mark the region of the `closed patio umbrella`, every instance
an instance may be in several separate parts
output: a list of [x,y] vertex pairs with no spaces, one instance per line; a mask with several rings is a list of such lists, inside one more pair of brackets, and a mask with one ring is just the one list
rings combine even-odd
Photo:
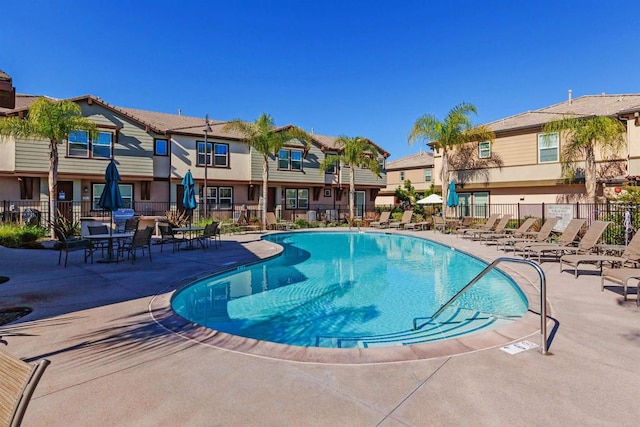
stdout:
[[113,228],[113,212],[123,207],[123,203],[118,183],[121,179],[115,163],[112,159],[105,170],[105,186],[98,202],[98,206],[105,210],[109,210],[111,213],[111,225],[110,230]]
[[457,193],[456,190],[456,185],[454,181],[450,181],[449,186],[449,193],[447,199],[447,206],[452,207],[457,207],[459,202],[459,198]]
[[182,203],[183,208],[189,211],[189,223],[191,220],[192,214],[197,205],[195,194],[195,186],[192,174],[189,169],[185,175],[181,183],[184,187],[184,193]]

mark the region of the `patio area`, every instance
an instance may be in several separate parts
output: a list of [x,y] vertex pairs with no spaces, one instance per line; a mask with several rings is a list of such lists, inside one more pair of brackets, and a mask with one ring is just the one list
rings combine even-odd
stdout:
[[[174,332],[181,327],[168,328],[154,321],[155,304],[174,288],[215,271],[277,255],[280,247],[262,240],[258,232],[225,236],[220,249],[171,252],[154,247],[153,262],[141,256],[136,263],[84,264],[80,253],[70,254],[67,269],[57,265],[58,252],[49,250],[19,250],[0,247],[0,275],[11,278],[0,286],[0,307],[29,306],[34,312],[11,324],[0,326],[0,334],[8,343],[6,350],[30,362],[45,357],[52,361],[37,389],[25,416],[24,426],[65,426],[88,425],[120,426],[305,425],[393,426],[506,425],[636,425],[640,416],[638,392],[640,385],[640,315],[633,287],[628,301],[622,301],[621,287],[609,287],[601,293],[599,277],[593,273],[574,278],[571,272],[560,273],[557,261],[541,264],[547,276],[548,313],[559,325],[546,357],[532,349],[511,356],[489,341],[461,354],[390,363],[358,364],[305,363],[258,356],[212,346],[203,339],[188,339]],[[489,262],[504,253],[476,242],[432,231],[393,231],[432,239],[461,249]],[[535,284],[536,272],[532,269],[504,266],[504,270]],[[526,339],[539,344],[539,333],[521,335],[512,341]]]

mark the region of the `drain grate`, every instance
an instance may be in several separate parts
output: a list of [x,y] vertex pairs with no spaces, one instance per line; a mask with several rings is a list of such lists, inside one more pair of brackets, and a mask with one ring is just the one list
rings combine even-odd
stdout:
[[2,326],[15,321],[31,313],[32,309],[28,307],[9,307],[11,308],[1,309],[0,312],[0,326]]

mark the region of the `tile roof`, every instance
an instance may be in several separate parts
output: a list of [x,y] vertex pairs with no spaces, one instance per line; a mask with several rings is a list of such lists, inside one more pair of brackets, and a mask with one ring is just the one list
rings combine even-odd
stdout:
[[422,152],[415,154],[398,159],[393,161],[387,162],[386,166],[386,170],[392,170],[409,169],[416,168],[433,167],[434,163],[433,156],[433,152]]
[[492,131],[497,132],[530,127],[540,126],[552,120],[560,119],[564,116],[582,116],[586,117],[593,116],[615,116],[633,111],[640,111],[640,94],[604,95],[588,95],[576,98],[569,102],[569,100],[533,111],[530,111],[494,121],[486,124]]

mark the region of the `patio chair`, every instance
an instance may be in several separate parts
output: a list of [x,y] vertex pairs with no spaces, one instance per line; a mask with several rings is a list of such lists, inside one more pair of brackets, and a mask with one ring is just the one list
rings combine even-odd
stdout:
[[64,267],[66,268],[68,259],[69,252],[82,251],[84,252],[84,262],[87,263],[87,259],[90,257],[93,264],[93,247],[90,240],[73,237],[67,237],[58,229],[53,229],[58,240],[58,246],[59,252],[58,265],[60,265],[63,252],[65,253]]
[[145,249],[148,250],[149,256],[149,260],[152,261],[151,248],[151,238],[154,231],[154,227],[148,226],[147,228],[136,230],[132,238],[121,243],[119,250],[123,256],[126,251],[128,260],[130,256],[133,264],[135,262],[137,250],[141,248],[143,256]]
[[502,232],[498,233],[486,233],[481,236],[485,244],[487,244],[490,242],[496,242],[500,239],[508,237],[521,237],[536,223],[537,219],[532,217],[525,220],[518,228],[512,229],[505,228]]
[[432,225],[432,221],[428,220],[422,220],[424,221],[414,222],[410,222],[404,225],[404,229],[409,230],[409,229],[414,230],[425,230],[429,229]]
[[491,235],[491,234],[502,233],[506,228],[507,224],[511,221],[512,215],[507,213],[506,215],[502,216],[493,228],[487,229],[480,229],[472,231],[467,231],[462,237],[470,236],[472,240],[480,240],[484,234]]
[[453,232],[458,232],[458,230],[466,229],[471,227],[473,223],[473,217],[469,216],[464,216],[460,222],[456,224],[450,224],[449,227]]
[[179,250],[180,244],[185,240],[177,237],[174,233],[171,226],[166,223],[158,223],[158,230],[160,231],[161,237],[159,243],[161,247],[161,253],[163,252],[163,248],[164,244],[171,244],[174,253],[178,248]]
[[274,212],[266,212],[266,230],[284,230],[289,229],[293,227],[293,223],[288,221],[278,221],[276,217]]
[[139,217],[136,217],[125,220],[124,229],[125,233],[129,232],[133,233],[138,230],[139,223],[140,219]]
[[[572,245],[586,221],[583,219],[571,219],[565,229],[561,234],[556,244],[566,246]],[[551,244],[550,242],[540,242],[522,241],[514,244],[514,253],[516,250],[521,251],[525,258],[530,247],[541,246],[547,246]]]
[[372,221],[369,225],[370,227],[377,228],[385,228],[389,227],[391,211],[382,211],[379,218],[377,221]]
[[405,210],[403,214],[401,220],[399,221],[390,222],[389,225],[390,228],[396,228],[400,229],[404,228],[405,224],[406,224],[410,223],[412,218],[413,212],[413,210]]
[[550,254],[556,258],[560,258],[565,253],[583,254],[592,253],[595,248],[595,246],[610,223],[607,221],[594,221],[585,233],[576,246],[569,246],[573,243],[565,244],[552,244],[541,246],[536,246],[536,245],[529,247],[528,252],[529,257],[534,254],[537,254],[538,258],[538,262],[540,262],[542,256]]
[[20,426],[26,411],[27,407],[36,388],[50,361],[46,359],[42,359],[35,364],[29,364],[1,349],[0,350],[0,425],[5,426]]
[[469,232],[473,232],[479,230],[492,230],[500,218],[500,214],[492,214],[484,223],[474,226],[467,228],[462,228],[458,230],[458,235],[463,237]]
[[541,243],[546,242],[554,228],[558,222],[560,218],[548,218],[543,224],[539,231],[535,232],[529,231],[523,232],[520,237],[515,236],[498,239],[497,242],[497,250],[502,243],[504,249],[502,250],[507,251],[507,245],[515,249],[514,245],[520,243]]
[[581,264],[591,264],[596,265],[599,269],[602,276],[603,272],[603,264],[609,264],[613,267],[614,266],[637,265],[640,261],[640,233],[636,233],[626,247],[620,256],[597,254],[581,254],[565,255],[560,258],[560,268],[562,272],[565,265],[574,267],[574,277],[578,278],[578,271]]
[[[620,267],[622,268],[616,268],[606,269],[601,272],[601,291],[604,291],[605,285],[605,279],[623,286],[623,300],[627,300],[629,280],[636,280],[640,282],[640,268]],[[640,306],[640,283],[636,283],[636,303],[639,308]]]
[[217,249],[219,245],[220,239],[220,233],[219,222],[213,222],[206,225],[202,237],[202,241],[205,249],[209,246],[212,239]]
[[[109,227],[106,225],[97,225],[95,226],[87,226],[87,230],[90,235],[109,234]],[[109,240],[93,240],[91,241],[94,251],[100,248],[103,258],[105,249],[108,250],[109,246]]]

